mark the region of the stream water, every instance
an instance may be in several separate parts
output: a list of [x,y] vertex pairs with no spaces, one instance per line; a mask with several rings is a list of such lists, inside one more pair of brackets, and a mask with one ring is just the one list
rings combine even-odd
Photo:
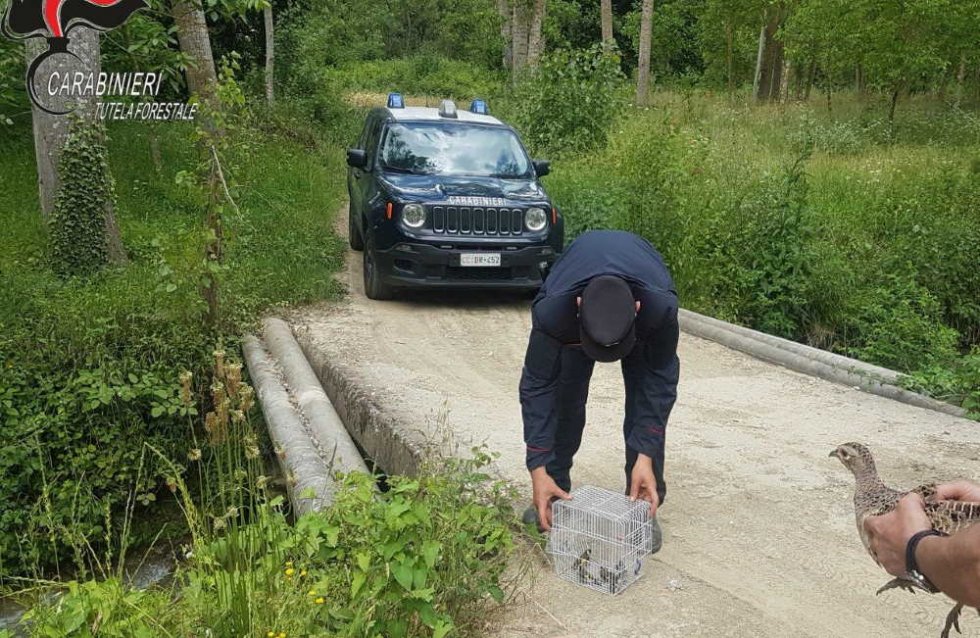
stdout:
[[[155,548],[144,554],[127,558],[125,565],[126,578],[130,586],[139,589],[145,589],[152,586],[165,584],[173,575],[175,567],[175,560],[173,550],[169,547]],[[0,597],[0,631],[5,629],[13,631],[14,636],[19,638],[27,635],[23,627],[19,626],[22,617],[27,609],[14,599]]]

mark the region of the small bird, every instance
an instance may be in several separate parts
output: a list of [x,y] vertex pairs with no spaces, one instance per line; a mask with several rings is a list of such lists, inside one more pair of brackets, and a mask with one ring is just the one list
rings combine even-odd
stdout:
[[595,579],[589,571],[589,567],[591,562],[591,547],[586,547],[585,549],[575,561],[573,565],[577,569],[579,581],[581,583],[594,583]]
[[[933,528],[945,534],[952,534],[980,521],[980,503],[972,503],[952,501],[937,501],[936,496],[936,487],[934,483],[925,484],[904,492],[886,486],[879,477],[871,451],[863,444],[851,442],[840,445],[830,453],[830,457],[837,457],[853,474],[856,480],[854,502],[857,527],[864,547],[878,563],[877,559],[871,551],[869,540],[864,524],[867,518],[887,514],[895,509],[899,500],[909,493],[917,493],[925,499],[925,512]],[[878,594],[889,589],[898,588],[914,593],[916,588],[932,593],[918,580],[907,574],[889,581],[878,590]],[[951,627],[960,632],[958,621],[963,605],[957,603],[949,613],[941,637],[948,638]]]

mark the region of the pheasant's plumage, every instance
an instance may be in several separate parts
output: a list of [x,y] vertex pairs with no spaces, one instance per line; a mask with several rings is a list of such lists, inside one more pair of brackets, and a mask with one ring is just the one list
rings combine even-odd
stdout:
[[[885,485],[878,475],[873,457],[869,449],[860,443],[846,443],[835,449],[830,455],[837,457],[854,474],[856,482],[854,499],[855,513],[858,531],[865,548],[877,562],[877,558],[872,554],[864,522],[867,518],[886,514],[894,510],[901,499],[909,493],[918,493],[925,501],[925,512],[933,528],[948,535],[980,522],[980,503],[952,501],[939,501],[936,497],[936,487],[934,483],[925,484],[908,491],[899,491]],[[902,588],[914,593],[916,587],[927,591],[920,582],[907,575],[891,581],[881,588],[878,593],[896,587]],[[955,627],[959,631],[958,618],[963,605],[957,604],[948,616],[941,638],[948,638],[951,627]]]

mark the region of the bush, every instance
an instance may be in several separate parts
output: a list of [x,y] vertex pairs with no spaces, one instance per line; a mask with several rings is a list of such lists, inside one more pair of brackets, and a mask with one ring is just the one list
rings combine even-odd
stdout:
[[517,85],[509,105],[514,121],[521,131],[524,140],[535,153],[549,152],[558,155],[575,151],[595,150],[606,144],[608,132],[624,102],[620,93],[623,77],[619,69],[619,55],[605,52],[599,44],[586,50],[559,51],[545,55],[537,69],[528,70]]
[[967,411],[970,417],[980,420],[980,347],[974,347],[970,354],[950,362],[936,363],[926,366],[903,378],[902,382],[905,387],[914,391],[921,392],[951,403],[962,405]]
[[893,275],[872,290],[867,297],[852,300],[844,332],[848,337],[846,350],[857,358],[900,370],[908,370],[940,364],[948,365],[956,358],[958,333],[942,323],[942,308],[933,295],[907,275]]

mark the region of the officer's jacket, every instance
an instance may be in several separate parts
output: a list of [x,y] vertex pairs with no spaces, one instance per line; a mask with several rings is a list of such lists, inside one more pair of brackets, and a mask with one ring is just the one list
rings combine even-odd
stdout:
[[520,383],[520,395],[527,452],[526,459],[528,470],[550,463],[554,458],[553,450],[557,425],[557,401],[562,347],[576,347],[580,342],[577,299],[591,278],[601,275],[617,275],[627,281],[641,306],[636,322],[637,344],[622,363],[626,392],[626,421],[623,428],[627,446],[653,458],[658,481],[662,484],[664,435],[669,414],[675,401],[679,369],[677,354],[678,330],[677,316],[678,302],[673,282],[660,254],[645,240],[629,232],[604,230],[584,233],[570,245],[553,267],[532,305],[532,328]]

